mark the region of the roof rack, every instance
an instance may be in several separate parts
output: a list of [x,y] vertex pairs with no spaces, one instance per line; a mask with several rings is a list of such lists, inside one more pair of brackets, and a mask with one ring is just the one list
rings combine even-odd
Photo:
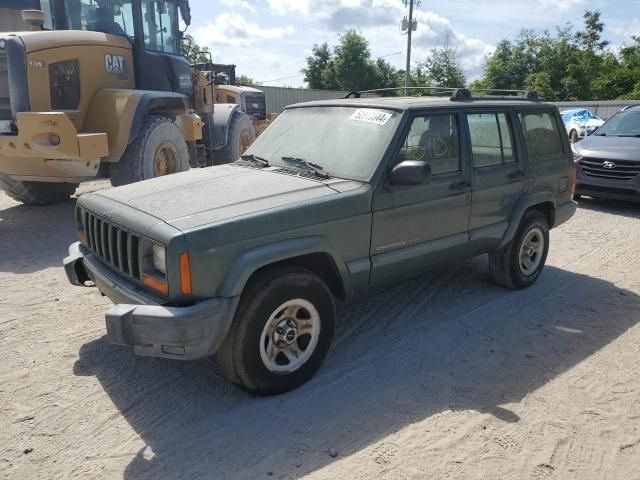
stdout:
[[450,101],[466,101],[487,99],[488,100],[511,100],[516,99],[534,101],[539,101],[543,100],[535,91],[527,90],[484,89],[478,92],[497,92],[508,95],[491,95],[473,96],[471,92],[468,88],[436,87],[393,87],[387,88],[359,91],[351,91],[342,98],[361,98],[362,94],[394,91],[399,90],[432,90],[434,95],[450,94]]
[[400,90],[434,90],[436,95],[441,94],[447,94],[456,90],[456,88],[444,87],[390,87],[388,88],[374,89],[370,90],[356,91],[352,91],[344,96],[345,99],[350,98],[361,98],[361,94],[384,92],[388,92]]

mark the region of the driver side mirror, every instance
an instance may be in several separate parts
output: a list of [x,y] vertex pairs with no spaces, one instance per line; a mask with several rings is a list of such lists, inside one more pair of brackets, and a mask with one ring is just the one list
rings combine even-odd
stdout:
[[390,182],[392,185],[403,186],[413,186],[425,184],[431,181],[432,174],[430,166],[427,162],[420,160],[406,160],[397,164],[391,171],[389,175]]

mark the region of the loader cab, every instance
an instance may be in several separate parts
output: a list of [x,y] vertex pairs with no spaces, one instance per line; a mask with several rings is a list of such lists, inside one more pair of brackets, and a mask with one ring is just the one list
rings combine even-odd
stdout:
[[183,0],[50,0],[47,13],[51,14],[54,30],[89,30],[127,37],[132,44],[136,85],[137,89],[176,92],[192,96],[193,90],[191,68],[186,59],[180,54],[179,43],[180,38],[179,19],[181,13],[185,23],[190,23],[187,1]]

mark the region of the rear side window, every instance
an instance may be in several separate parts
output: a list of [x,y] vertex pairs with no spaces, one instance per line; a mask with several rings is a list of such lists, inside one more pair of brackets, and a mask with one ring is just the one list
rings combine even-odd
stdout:
[[501,165],[505,163],[510,163],[515,161],[513,146],[512,135],[506,113],[477,113],[472,114],[467,114],[467,118],[471,140],[473,163],[474,167],[479,168]]
[[525,137],[526,147],[529,159],[533,162],[543,161],[563,156],[563,152],[560,132],[556,124],[555,118],[553,114],[549,112],[523,112],[519,114],[520,121]]

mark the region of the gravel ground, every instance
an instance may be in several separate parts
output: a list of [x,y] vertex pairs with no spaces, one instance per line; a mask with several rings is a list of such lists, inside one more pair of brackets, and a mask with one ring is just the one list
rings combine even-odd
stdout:
[[[0,346],[4,352],[0,369],[0,479],[116,478],[137,479],[456,479],[640,479],[640,206],[587,200],[569,223],[553,231],[548,265],[535,287],[519,292],[504,291],[490,282],[485,258],[449,263],[427,274],[346,307],[340,312],[337,338],[321,371],[311,382],[290,394],[261,400],[249,397],[220,378],[208,361],[189,363],[135,357],[130,349],[107,344],[103,316],[110,303],[94,290],[69,286],[60,263],[70,242],[74,241],[73,202],[38,208],[21,206],[0,193]],[[82,191],[105,187],[99,182],[83,185]]]

